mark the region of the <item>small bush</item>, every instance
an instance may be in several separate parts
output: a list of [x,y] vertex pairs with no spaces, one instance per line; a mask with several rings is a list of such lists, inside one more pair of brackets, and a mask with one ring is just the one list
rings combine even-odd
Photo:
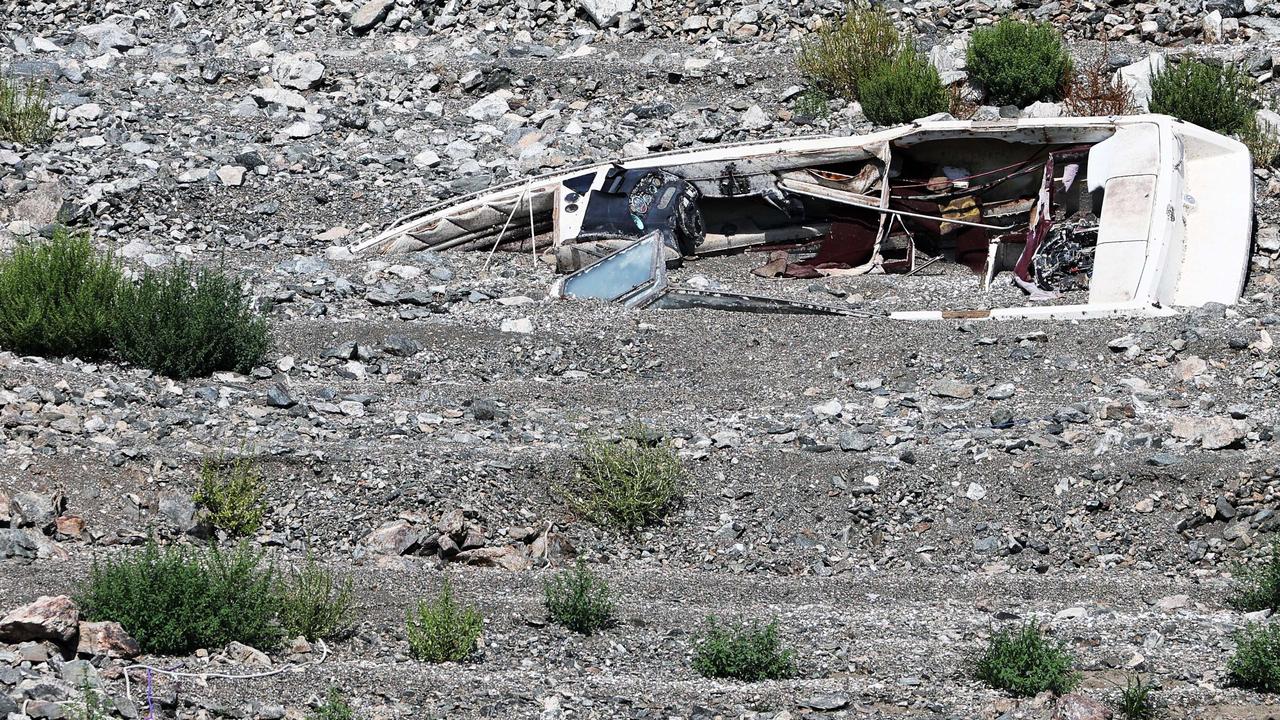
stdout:
[[1072,668],[1073,658],[1061,645],[1046,638],[1034,624],[1027,624],[1018,629],[1004,629],[993,636],[985,653],[976,664],[975,677],[997,689],[1006,690],[1017,696],[1030,697],[1047,690],[1060,695],[1068,692],[1078,684],[1079,676]]
[[1144,683],[1140,675],[1135,675],[1127,680],[1125,687],[1121,689],[1121,694],[1116,707],[1116,715],[1123,720],[1153,720],[1156,715],[1156,707],[1151,697],[1152,685]]
[[545,602],[548,614],[552,621],[578,633],[590,635],[606,627],[612,622],[614,609],[607,583],[589,570],[580,558],[574,569],[565,571],[548,581],[545,587]]
[[312,640],[340,637],[350,629],[352,621],[353,582],[350,577],[336,575],[319,564],[309,555],[306,564],[285,575],[282,582],[279,617],[281,625],[288,636],[295,637],[300,635]]
[[186,264],[180,263],[165,269],[148,271],[139,283],[123,286],[118,305],[126,310],[120,313],[116,329],[116,347],[123,359],[177,379],[206,375],[219,370],[247,371],[260,362],[271,342],[265,320],[253,310],[245,297],[242,283],[232,275],[219,269],[194,270]]
[[1151,98],[1148,106],[1152,113],[1167,114],[1216,132],[1230,134],[1245,130],[1259,106],[1254,96],[1258,84],[1244,71],[1232,64],[1219,65],[1189,58],[1180,60],[1170,60],[1161,71],[1154,74],[1151,81]]
[[0,140],[24,144],[42,143],[52,138],[54,129],[47,100],[47,83],[32,80],[20,87],[17,80],[0,76]]
[[153,542],[143,550],[105,563],[94,562],[89,581],[78,601],[84,615],[90,620],[119,622],[147,653],[183,653],[200,648],[218,648],[234,640],[261,648],[274,646],[278,640],[276,578],[275,569],[245,544],[227,554],[213,547],[199,553],[172,547],[161,551]]
[[1280,126],[1268,122],[1254,115],[1240,132],[1240,139],[1248,148],[1254,163],[1257,167],[1274,167],[1280,159]]
[[256,461],[249,457],[240,456],[229,461],[221,459],[207,459],[202,463],[200,484],[192,498],[195,502],[209,511],[212,524],[232,537],[251,535],[260,528],[265,509],[263,502],[266,487]]
[[941,82],[938,73],[928,60],[913,50],[904,50],[890,63],[879,68],[863,83],[861,99],[863,112],[869,120],[880,125],[895,125],[949,110],[950,98],[947,90]]
[[331,686],[328,691],[325,702],[308,714],[308,720],[354,720],[354,711],[346,701],[339,689]]
[[1239,577],[1234,586],[1234,591],[1228,602],[1232,607],[1245,612],[1280,609],[1280,540],[1273,540],[1268,556],[1262,564],[1253,568],[1239,567],[1236,571]]
[[52,240],[20,245],[11,256],[0,260],[0,346],[21,353],[57,356],[76,355],[85,358],[101,357],[109,353],[116,294],[123,281],[120,268],[110,257],[96,253],[87,235],[70,233],[64,228],[56,228]]
[[796,98],[794,108],[796,114],[805,117],[817,119],[830,115],[829,99],[826,93],[816,88],[809,88]]
[[851,100],[860,98],[861,85],[879,67],[894,57],[902,46],[902,41],[893,23],[883,9],[873,6],[866,0],[855,0],[847,5],[844,17],[839,22],[826,25],[817,32],[815,37],[802,45],[797,60],[798,69],[813,85],[831,95],[837,95]]
[[446,576],[439,595],[433,600],[421,599],[415,610],[409,612],[406,628],[411,653],[415,658],[434,663],[465,660],[473,651],[483,628],[483,618],[475,608],[461,606],[455,601],[451,584]]
[[1006,19],[992,26],[976,30],[972,33],[967,53],[968,72],[985,87],[991,100],[997,104],[1024,107],[1034,102],[1058,100],[1071,71],[1071,60],[1060,35],[1050,23],[1029,23]]
[[1080,117],[1125,115],[1138,112],[1132,93],[1126,85],[1114,81],[1114,75],[1110,63],[1109,47],[1104,44],[1102,53],[1086,60],[1078,70],[1070,75],[1064,91],[1064,108],[1069,115]]
[[778,634],[778,624],[776,620],[762,626],[758,623],[725,625],[713,615],[707,618],[705,627],[696,639],[693,668],[706,678],[730,678],[750,682],[773,679],[784,679],[794,677],[797,671],[793,650],[782,647]]
[[1227,669],[1230,682],[1239,687],[1271,693],[1280,692],[1280,625],[1272,623],[1262,625],[1250,624],[1236,634],[1237,652],[1228,663]]
[[632,530],[660,521],[680,497],[684,472],[679,460],[672,451],[660,443],[649,444],[642,429],[638,429],[618,444],[596,439],[588,440],[571,486],[562,493],[574,509],[597,523]]

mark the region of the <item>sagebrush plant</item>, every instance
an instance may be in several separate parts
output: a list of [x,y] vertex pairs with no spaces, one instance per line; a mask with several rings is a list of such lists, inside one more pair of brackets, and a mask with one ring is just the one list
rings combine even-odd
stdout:
[[627,530],[635,530],[662,520],[668,510],[678,502],[681,496],[685,474],[679,458],[661,441],[651,442],[644,428],[637,428],[619,442],[611,442],[597,438],[588,439],[572,480],[561,492],[571,507],[594,522]]
[[726,624],[712,614],[706,618],[704,627],[696,637],[693,664],[695,671],[708,678],[729,678],[750,682],[791,678],[797,674],[797,670],[794,651],[783,646],[778,635],[778,621],[774,620],[766,624],[754,623],[742,623]]
[[893,58],[903,46],[902,38],[885,11],[864,0],[856,0],[847,5],[842,18],[819,29],[812,38],[803,43],[797,57],[798,68],[812,85],[830,95],[840,96],[850,100],[860,98],[862,84],[877,68]]
[[579,558],[574,568],[560,573],[548,581],[544,588],[546,609],[551,620],[556,623],[576,632],[589,635],[609,626],[613,622],[615,608],[608,585],[604,579],[591,572],[583,560]]
[[1194,58],[1185,58],[1177,60],[1169,60],[1162,69],[1152,75],[1149,108],[1152,113],[1167,114],[1218,133],[1231,134],[1245,130],[1260,106],[1256,98],[1257,82],[1247,73],[1232,63],[1220,64],[1207,62]]
[[308,720],[354,720],[354,711],[347,702],[338,688],[331,686],[328,690],[325,701],[308,714]]
[[1239,134],[1241,140],[1248,148],[1255,166],[1266,168],[1275,167],[1280,159],[1280,125],[1269,122],[1255,115],[1246,124]]
[[279,617],[282,628],[289,637],[302,636],[310,640],[329,639],[343,636],[350,630],[353,618],[353,581],[349,576],[337,574],[321,565],[309,554],[304,565],[284,573],[281,582]]
[[265,319],[252,308],[240,279],[220,268],[194,268],[184,262],[163,269],[146,271],[140,282],[123,286],[118,303],[126,311],[119,313],[115,331],[115,346],[122,359],[176,379],[185,379],[223,370],[248,371],[262,360],[270,344],[270,337]]
[[0,75],[0,141],[30,144],[46,142],[53,137],[54,127],[47,98],[48,84],[34,79],[22,82],[15,78]]
[[1072,669],[1073,658],[1061,644],[1046,637],[1036,625],[1029,623],[1017,628],[1007,628],[994,634],[987,648],[976,664],[975,677],[994,688],[1008,691],[1016,696],[1031,697],[1047,690],[1059,695],[1069,692],[1079,683],[1079,674]]
[[1236,652],[1227,665],[1228,676],[1231,683],[1239,687],[1270,693],[1280,692],[1280,624],[1271,622],[1263,624],[1249,624],[1235,634]]
[[51,240],[19,244],[10,256],[0,259],[0,347],[20,353],[56,356],[75,355],[84,358],[102,357],[110,353],[117,292],[123,283],[122,271],[111,256],[96,252],[87,234],[72,233],[64,227],[56,227]]
[[1110,62],[1109,45],[1104,43],[1102,52],[1086,60],[1070,74],[1063,93],[1064,108],[1069,115],[1080,117],[1126,115],[1139,112],[1131,90],[1122,82],[1116,82]]
[[1143,681],[1140,675],[1135,675],[1127,678],[1125,687],[1121,688],[1120,696],[1115,707],[1116,716],[1122,720],[1153,720],[1156,716],[1156,707],[1151,695],[1152,685]]
[[1244,612],[1280,609],[1280,539],[1273,539],[1264,561],[1254,567],[1238,566],[1235,572],[1237,577],[1233,585],[1233,591],[1227,602],[1233,607]]
[[281,634],[276,620],[278,607],[275,567],[245,543],[226,553],[213,546],[200,551],[174,547],[160,549],[153,541],[143,549],[113,559],[95,562],[77,601],[86,620],[119,622],[146,652],[159,654],[182,653],[202,648],[219,648],[234,640],[263,649],[275,646]]
[[1050,23],[1031,23],[1004,18],[992,26],[975,30],[971,36],[967,52],[968,73],[985,88],[994,104],[1024,107],[1038,101],[1053,101],[1059,99],[1072,70],[1070,56],[1058,31]]
[[434,663],[463,661],[472,654],[483,629],[483,617],[475,608],[462,605],[455,599],[451,582],[446,576],[437,597],[430,599],[422,599],[408,614],[406,628],[411,654],[417,659]]
[[947,112],[950,106],[950,97],[936,70],[928,60],[915,50],[904,49],[890,62],[877,69],[862,83],[861,100],[863,112],[869,120],[880,125],[892,125],[904,123],[936,113]]
[[229,459],[223,457],[203,459],[200,473],[200,482],[193,496],[194,503],[208,510],[211,524],[233,537],[249,536],[260,528],[265,511],[264,498],[266,487],[262,473],[256,460],[247,454]]

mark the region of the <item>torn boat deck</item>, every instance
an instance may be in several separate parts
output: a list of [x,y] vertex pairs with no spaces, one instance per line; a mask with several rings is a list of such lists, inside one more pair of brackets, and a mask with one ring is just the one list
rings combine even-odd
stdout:
[[[423,249],[530,252],[565,273],[549,290],[554,297],[599,299],[639,307],[703,307],[760,312],[863,314],[856,309],[742,293],[728,287],[676,284],[669,273],[685,259],[747,252],[760,259],[750,272],[761,277],[902,276],[916,280],[958,267],[972,274],[972,301],[941,300],[937,305],[888,313],[899,319],[992,318],[1076,319],[1173,314],[1177,308],[1238,301],[1246,276],[1252,233],[1252,162],[1242,143],[1167,116],[1144,115],[1107,118],[1048,118],[989,123],[958,121],[920,122],[864,136],[772,140],[656,154],[513,182],[403,216],[384,232],[351,247],[352,252],[403,252]],[[1018,292],[1007,293],[1006,276]]]

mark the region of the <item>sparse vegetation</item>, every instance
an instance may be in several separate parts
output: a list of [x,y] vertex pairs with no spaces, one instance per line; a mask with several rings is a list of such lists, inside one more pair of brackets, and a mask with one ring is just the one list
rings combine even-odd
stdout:
[[1126,685],[1121,689],[1120,697],[1116,705],[1116,715],[1121,720],[1153,720],[1156,716],[1156,707],[1151,697],[1152,688],[1151,684],[1144,682],[1140,675],[1135,675],[1127,679]]
[[1254,163],[1258,167],[1275,167],[1280,159],[1280,126],[1263,120],[1255,115],[1246,124],[1239,134],[1241,140],[1248,148]]
[[1019,628],[1010,628],[997,632],[991,639],[986,651],[976,663],[975,677],[994,688],[1008,691],[1016,696],[1030,697],[1047,690],[1060,695],[1072,690],[1079,683],[1079,674],[1072,669],[1073,660],[1070,654],[1058,643],[1045,637],[1036,625],[1028,623]]
[[545,586],[545,602],[548,614],[552,621],[576,632],[590,635],[608,626],[613,620],[614,606],[607,583],[588,569],[585,563],[580,558],[573,569],[564,571],[547,582]]
[[271,342],[265,320],[252,309],[239,279],[219,268],[194,269],[182,262],[164,269],[146,272],[139,283],[123,286],[118,305],[128,310],[120,313],[115,332],[117,350],[123,359],[177,379],[206,375],[219,370],[247,371],[260,362]]
[[797,670],[793,650],[783,647],[778,636],[778,624],[776,619],[765,625],[755,624],[742,624],[726,625],[714,616],[708,616],[706,625],[697,638],[693,662],[694,669],[702,675],[711,678],[730,678],[750,682],[795,677]]
[[108,620],[120,623],[147,652],[165,654],[220,647],[233,640],[262,648],[272,646],[278,641],[276,571],[263,557],[244,544],[226,554],[214,546],[200,552],[173,547],[162,550],[152,542],[143,550],[112,560],[95,563],[78,602],[86,619]]
[[211,524],[233,537],[249,536],[260,528],[265,509],[263,502],[266,487],[257,462],[251,457],[242,455],[228,460],[224,458],[205,458],[200,473],[200,483],[192,498],[196,503],[209,511]]
[[307,715],[308,720],[354,720],[354,711],[346,701],[339,689],[331,686],[327,693],[325,702],[320,705]]
[[1244,688],[1271,693],[1280,692],[1280,625],[1273,623],[1249,624],[1235,635],[1237,646],[1236,653],[1228,663],[1227,668],[1229,678],[1232,684]]
[[86,675],[79,686],[80,696],[79,709],[73,709],[70,715],[77,720],[102,720],[111,717],[111,713],[106,707],[102,694]]
[[823,118],[830,114],[829,99],[828,95],[820,89],[814,88],[808,88],[795,99],[794,108],[796,114],[802,116],[810,118]]
[[109,255],[98,255],[86,234],[72,234],[66,228],[58,227],[51,240],[20,244],[10,257],[0,259],[0,347],[21,353],[57,356],[74,355],[84,358],[102,357],[110,351],[116,295],[123,281],[121,270]]
[[1244,131],[1252,120],[1259,105],[1255,97],[1257,83],[1252,77],[1235,65],[1210,63],[1192,57],[1179,60],[1170,60],[1161,71],[1154,74],[1151,81],[1151,96],[1149,107],[1151,112],[1170,115],[1219,133],[1230,134]]
[[889,63],[880,67],[863,82],[861,96],[862,109],[867,118],[876,124],[891,125],[903,123],[937,113],[948,111],[950,104],[948,92],[941,82],[938,73],[928,60],[914,50],[904,49]]
[[1255,567],[1240,566],[1235,570],[1238,576],[1233,589],[1233,593],[1228,602],[1232,607],[1245,612],[1280,609],[1280,540],[1273,540],[1265,562]]
[[660,441],[652,442],[642,428],[637,428],[626,438],[616,443],[592,438],[585,443],[583,455],[570,486],[562,491],[566,501],[578,512],[597,523],[632,530],[660,521],[681,496],[684,471],[678,457]]
[[455,600],[451,583],[446,576],[437,598],[420,600],[416,608],[409,612],[406,627],[411,653],[417,659],[434,663],[465,660],[473,652],[483,628],[483,619],[479,612],[471,607],[461,605]]
[[350,629],[352,621],[353,582],[350,577],[338,575],[318,563],[309,555],[304,565],[284,574],[282,579],[279,616],[281,625],[288,636],[295,637],[300,635],[312,640],[340,637]]
[[16,79],[0,75],[0,141],[30,144],[46,142],[53,137],[54,129],[47,97],[47,84],[41,81],[32,80],[22,83]]
[[1134,102],[1132,92],[1122,83],[1114,82],[1114,75],[1110,63],[1109,46],[1104,44],[1102,53],[1091,57],[1070,75],[1065,88],[1063,100],[1067,114],[1080,117],[1124,115],[1136,113],[1138,109]]
[[892,21],[882,8],[874,7],[866,0],[855,0],[847,5],[843,18],[837,23],[826,25],[801,47],[797,61],[800,72],[817,88],[831,96],[836,95],[852,100],[861,98],[862,84],[880,67],[896,56],[903,45],[902,40]]
[[1030,23],[1004,18],[992,26],[975,30],[971,37],[967,53],[967,65],[970,75],[985,87],[993,104],[1025,106],[1038,101],[1053,101],[1059,99],[1071,73],[1071,59],[1057,30],[1050,23]]

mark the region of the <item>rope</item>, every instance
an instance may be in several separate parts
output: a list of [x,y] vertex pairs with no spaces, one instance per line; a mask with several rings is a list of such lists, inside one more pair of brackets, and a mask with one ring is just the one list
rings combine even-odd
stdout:
[[272,676],[286,672],[302,670],[311,667],[318,666],[326,660],[329,653],[327,646],[322,640],[316,640],[322,651],[321,657],[317,660],[307,663],[299,664],[291,663],[271,670],[254,673],[242,674],[215,673],[209,672],[185,672],[174,670],[168,670],[144,664],[136,664],[125,667],[123,671],[126,687],[126,697],[132,703],[131,683],[129,673],[134,670],[143,669],[148,670],[148,684],[152,672],[176,678],[192,678],[204,681],[210,678],[237,680],[255,679]]

